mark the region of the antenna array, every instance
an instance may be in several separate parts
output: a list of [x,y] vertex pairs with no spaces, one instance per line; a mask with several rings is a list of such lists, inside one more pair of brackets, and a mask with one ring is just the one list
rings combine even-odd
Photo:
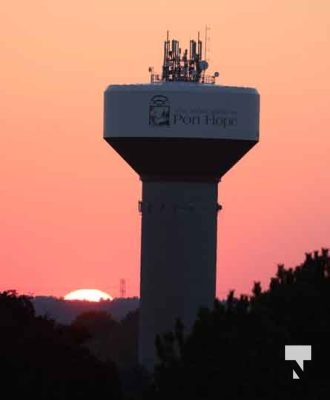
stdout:
[[208,67],[207,61],[203,59],[203,47],[199,32],[197,41],[193,40],[190,40],[189,54],[188,53],[188,49],[182,50],[178,41],[174,39],[172,40],[169,39],[169,32],[167,32],[167,38],[164,42],[164,56],[162,70],[162,76],[155,74],[152,67],[148,68],[151,75],[151,83],[160,82],[171,82],[175,81],[203,83],[215,83],[215,78],[220,75],[217,72],[211,76],[206,75],[205,72]]

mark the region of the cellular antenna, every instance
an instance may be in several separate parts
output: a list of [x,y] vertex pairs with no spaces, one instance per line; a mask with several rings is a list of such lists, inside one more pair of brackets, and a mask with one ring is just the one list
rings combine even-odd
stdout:
[[166,39],[164,42],[164,48],[162,72],[161,76],[154,72],[154,67],[149,67],[150,77],[151,83],[172,82],[189,82],[214,84],[215,80],[218,75],[213,74],[212,76],[206,75],[206,69],[208,69],[208,62],[203,57],[203,44],[198,31],[197,41],[193,40],[190,40],[188,56],[188,49],[182,50],[178,41],[174,39],[170,40],[169,31],[167,31]]
[[209,28],[206,24],[205,29],[205,41],[204,39],[205,43],[205,60],[208,61],[209,61],[207,57],[208,43],[210,40],[209,32],[210,30],[210,26]]

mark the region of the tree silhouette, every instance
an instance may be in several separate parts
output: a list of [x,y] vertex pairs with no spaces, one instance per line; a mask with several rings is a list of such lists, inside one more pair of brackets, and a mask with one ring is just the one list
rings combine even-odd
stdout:
[[0,374],[2,394],[7,393],[14,399],[22,397],[37,399],[88,399],[107,396],[114,399],[121,398],[119,382],[115,366],[111,363],[106,364],[99,361],[80,345],[86,333],[70,327],[58,325],[53,321],[44,317],[36,317],[29,297],[17,295],[15,291],[0,292]]
[[[304,262],[294,269],[279,265],[275,276],[271,278],[268,290],[262,291],[260,282],[254,282],[251,296],[241,295],[238,299],[231,290],[224,303],[216,301],[212,310],[201,310],[191,332],[185,335],[174,333],[157,338],[159,362],[155,369],[151,398],[156,399],[165,399],[169,398],[210,399],[218,398],[231,399],[324,399],[330,397],[330,386],[328,362],[330,354],[329,338],[330,334],[330,261],[327,248],[320,252],[308,253]],[[284,345],[312,345],[312,361],[304,363],[304,372],[301,381],[292,380],[294,362],[284,360]]]
[[130,312],[123,320],[119,322],[114,319],[111,314],[105,311],[88,311],[78,315],[71,325],[72,328],[84,331],[89,335],[84,345],[99,359],[103,361],[110,361],[115,362],[118,366],[127,368],[137,364],[138,311]]

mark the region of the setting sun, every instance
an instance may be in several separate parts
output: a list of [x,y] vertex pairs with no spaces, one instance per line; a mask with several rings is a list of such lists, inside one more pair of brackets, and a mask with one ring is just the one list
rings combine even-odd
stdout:
[[97,289],[80,289],[67,293],[64,297],[65,300],[83,300],[87,301],[96,302],[103,300],[110,300],[114,299],[107,293]]

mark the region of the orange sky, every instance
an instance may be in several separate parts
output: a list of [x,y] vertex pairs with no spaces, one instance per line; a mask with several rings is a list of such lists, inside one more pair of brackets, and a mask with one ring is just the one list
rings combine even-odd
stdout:
[[62,296],[71,290],[84,287],[95,287],[118,297],[120,277],[126,279],[128,296],[139,295],[140,219],[137,204],[141,194],[141,185],[138,177],[102,139],[103,91],[108,84],[147,82],[149,64],[160,71],[163,42],[167,28],[185,46],[196,32],[210,26],[210,68],[221,72],[219,83],[257,87],[261,96],[261,142],[224,177],[219,188],[219,201],[224,207],[219,216],[218,235],[218,295],[222,296],[234,287],[238,293],[249,291],[254,280],[260,280],[266,286],[278,263],[294,266],[303,260],[304,252],[330,246],[330,170],[329,166],[330,134],[329,98],[330,86],[330,2],[326,0],[205,0],[201,2],[193,0],[119,0],[13,0],[0,5],[1,90],[0,99],[0,290],[13,289],[26,293]]

